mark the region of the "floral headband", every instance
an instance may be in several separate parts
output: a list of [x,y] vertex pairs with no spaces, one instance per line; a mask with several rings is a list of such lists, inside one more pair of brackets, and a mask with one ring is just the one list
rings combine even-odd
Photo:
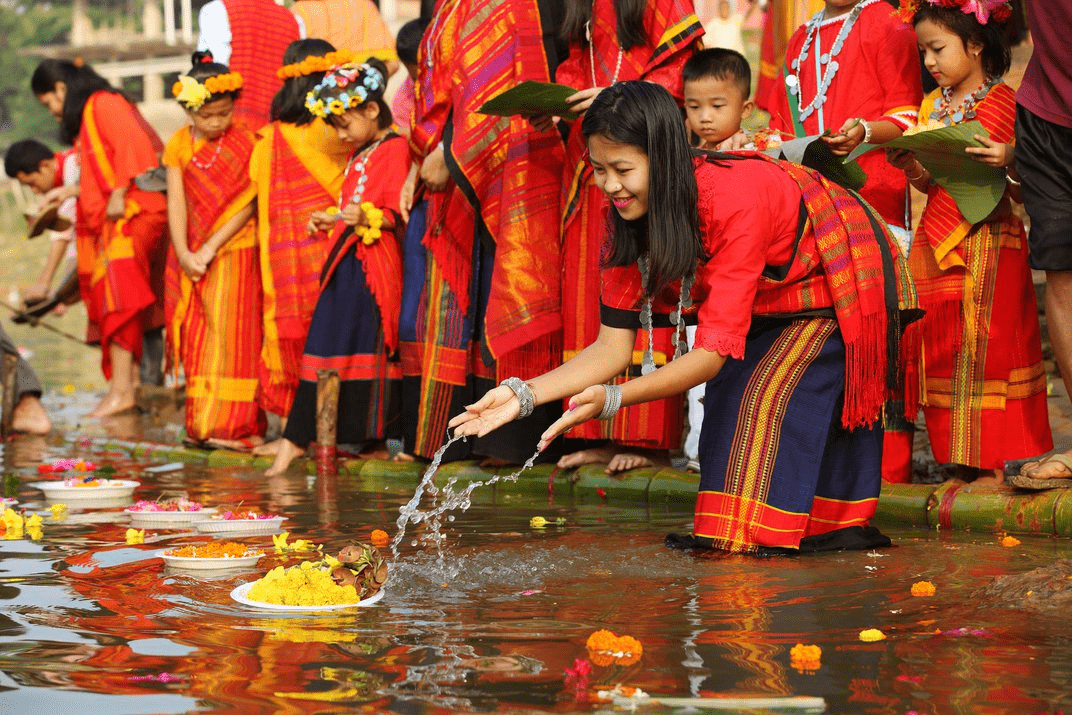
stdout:
[[297,63],[285,65],[276,71],[278,78],[283,80],[320,73],[325,73],[338,66],[356,62],[359,56],[350,50],[343,49],[338,51],[330,52],[323,56],[310,56]]
[[340,115],[349,109],[363,105],[376,93],[382,94],[385,87],[385,79],[379,70],[368,64],[357,65],[352,63],[332,68],[320,83],[307,94],[305,106],[316,117],[325,118],[330,114]]
[[178,81],[172,86],[172,94],[183,106],[190,110],[197,111],[215,95],[236,91],[242,88],[243,82],[241,75],[236,72],[230,72],[226,74],[216,75],[208,78],[202,83],[196,79],[187,75],[180,76]]
[[990,19],[1003,23],[1011,17],[1012,11],[1010,3],[1006,0],[901,0],[899,8],[896,12],[897,16],[907,24],[911,24],[916,13],[924,3],[947,8],[959,8],[964,14],[973,14],[981,25],[985,25]]

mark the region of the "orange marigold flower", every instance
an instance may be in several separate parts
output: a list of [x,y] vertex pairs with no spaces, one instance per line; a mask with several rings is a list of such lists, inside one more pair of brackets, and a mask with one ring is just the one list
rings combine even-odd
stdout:
[[642,655],[643,649],[641,643],[636,639],[630,636],[623,636],[618,639],[617,648],[616,646],[615,652],[621,652],[638,656]]
[[1006,535],[1001,541],[1002,546],[1007,547],[1012,547],[1020,545],[1021,541],[1011,536]]
[[922,597],[933,596],[936,592],[935,586],[930,581],[921,581],[913,584],[911,588],[911,593],[913,596]]
[[614,652],[614,647],[618,641],[618,637],[612,632],[603,628],[592,633],[587,640],[586,644],[586,648],[591,651],[605,651]]
[[387,546],[389,542],[389,535],[385,531],[378,529],[372,531],[370,538],[371,544],[377,548]]
[[819,669],[821,665],[821,647],[814,645],[808,645],[797,643],[790,651],[790,663],[793,668],[801,672],[813,671]]

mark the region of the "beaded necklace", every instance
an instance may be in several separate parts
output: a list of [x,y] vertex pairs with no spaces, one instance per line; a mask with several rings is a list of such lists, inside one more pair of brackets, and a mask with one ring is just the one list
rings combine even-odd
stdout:
[[[817,13],[807,22],[805,39],[798,57],[791,62],[792,73],[788,74],[785,81],[789,92],[796,97],[800,122],[804,121],[813,113],[822,108],[826,101],[829,88],[840,66],[836,59],[863,9],[879,0],[864,0],[853,7],[845,18],[832,46],[828,53],[821,53],[819,32],[824,20],[825,10]],[[808,58],[810,47],[814,41],[816,52],[816,77],[817,87],[816,94],[807,105],[802,104],[803,94],[800,78],[801,65]],[[819,119],[822,124],[822,116],[820,112]],[[822,71],[822,65],[826,65],[826,69]]]
[[[687,351],[687,344],[680,338],[685,328],[684,310],[692,306],[691,289],[696,274],[693,273],[682,277],[677,308],[671,312],[669,317],[675,328],[674,337],[675,351],[672,359],[677,359]],[[654,337],[652,311],[652,296],[645,295],[644,303],[640,315],[641,328],[648,333],[648,344],[644,352],[641,369],[641,375],[652,373],[656,368],[654,360]],[[649,264],[647,255],[641,255],[637,261],[642,277],[642,287],[647,285]]]
[[425,64],[427,68],[431,69],[433,64],[432,57],[432,52],[434,48],[438,43],[446,29],[450,19],[460,5],[460,2],[455,2],[445,17],[440,21],[443,15],[442,9],[436,14],[429,32],[428,33],[428,40],[425,44]]
[[[376,140],[365,149],[353,155],[349,161],[346,170],[347,176],[356,163],[356,169],[360,174],[357,185],[350,197],[348,203],[360,204],[368,178],[366,171],[367,164],[371,156],[381,143],[390,136],[390,131],[388,133]],[[347,202],[343,200],[343,196],[340,195],[339,205],[339,209],[342,210]]]
[[[219,156],[222,146],[223,135],[215,140],[216,146],[215,151],[210,160],[206,163],[201,163],[196,156],[197,152],[195,151],[191,156],[191,163],[203,170],[208,170],[215,162]],[[190,132],[193,132],[192,127]]]
[[994,86],[1002,82],[1002,78],[988,76],[979,88],[968,94],[955,110],[951,110],[952,88],[941,88],[942,99],[937,102],[934,110],[930,113],[929,118],[933,121],[939,121],[946,126],[948,126],[973,119],[976,115],[975,107],[988,93]]
[[[585,26],[587,40],[589,44],[590,66],[592,87],[599,86],[596,76],[595,67],[594,41],[592,41],[591,24],[590,19]],[[620,72],[623,56],[623,51],[619,44],[615,70],[613,75],[609,84],[612,85],[616,83]]]

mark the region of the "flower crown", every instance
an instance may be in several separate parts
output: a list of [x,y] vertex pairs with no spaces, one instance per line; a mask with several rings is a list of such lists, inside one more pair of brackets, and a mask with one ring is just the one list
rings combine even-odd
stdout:
[[924,3],[947,8],[959,8],[964,14],[973,14],[981,25],[985,25],[990,19],[1003,23],[1011,17],[1012,11],[1010,3],[1006,0],[901,0],[896,15],[907,24],[912,24],[915,15]]
[[277,71],[278,78],[283,80],[320,73],[326,73],[335,67],[356,62],[358,58],[357,54],[349,50],[345,49],[331,52],[323,56],[310,56],[299,62],[282,66]]
[[379,70],[367,63],[359,65],[348,63],[331,69],[320,83],[307,94],[305,104],[310,113],[322,119],[331,114],[340,115],[349,109],[361,106],[377,93],[381,95],[385,87],[385,78]]
[[198,110],[215,95],[236,91],[242,88],[243,82],[241,75],[235,71],[209,77],[202,83],[196,79],[187,75],[180,76],[178,81],[172,86],[172,95],[186,108],[194,111]]

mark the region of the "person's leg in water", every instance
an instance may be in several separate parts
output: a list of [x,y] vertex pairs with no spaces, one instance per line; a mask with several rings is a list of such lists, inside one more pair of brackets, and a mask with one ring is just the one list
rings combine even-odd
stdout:
[[38,378],[28,363],[19,355],[17,346],[0,326],[0,350],[18,357],[15,382],[16,402],[13,414],[12,426],[15,431],[28,434],[44,435],[51,431],[52,423],[40,400],[43,388]]
[[135,366],[132,353],[128,350],[113,341],[108,348],[111,361],[112,376],[109,385],[109,391],[93,411],[88,414],[89,417],[107,417],[135,408],[134,372]]
[[164,346],[163,327],[145,331],[143,339],[143,353],[139,368],[141,385],[162,386],[164,382],[163,362],[164,358]]

